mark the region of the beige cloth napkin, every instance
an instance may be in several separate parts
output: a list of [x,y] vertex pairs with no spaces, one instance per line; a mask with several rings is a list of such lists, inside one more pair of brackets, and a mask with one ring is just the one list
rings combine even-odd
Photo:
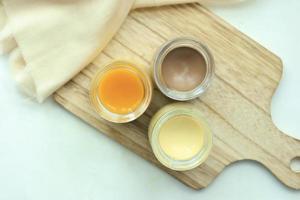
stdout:
[[[197,0],[4,0],[0,1],[0,54],[10,54],[9,62],[15,79],[18,85],[25,93],[41,102],[49,96],[78,73],[94,59],[107,44],[117,31],[128,14],[130,10],[141,7],[156,6],[171,4],[195,2]],[[202,2],[219,3],[231,1],[242,1],[240,0],[202,0]]]

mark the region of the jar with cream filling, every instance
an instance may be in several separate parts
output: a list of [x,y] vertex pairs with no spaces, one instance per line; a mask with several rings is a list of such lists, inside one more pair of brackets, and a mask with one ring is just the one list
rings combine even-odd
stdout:
[[159,110],[154,116],[151,121],[148,134],[150,143],[153,151],[157,159],[165,166],[173,170],[180,171],[190,170],[198,166],[206,160],[211,150],[213,142],[212,132],[204,118],[202,116],[199,110],[195,109],[192,105],[184,103],[175,103],[166,106]]
[[126,61],[115,61],[100,69],[92,80],[90,92],[90,102],[95,111],[103,118],[109,121],[117,123],[123,123],[133,121],[145,112],[150,103],[152,95],[152,86],[151,79],[146,71],[141,67]]
[[214,72],[214,59],[208,48],[200,42],[192,38],[183,37],[181,38],[177,38],[167,42],[159,49],[155,57],[153,73],[156,84],[162,93],[175,100],[184,101],[193,99],[198,97],[206,91],[212,79]]

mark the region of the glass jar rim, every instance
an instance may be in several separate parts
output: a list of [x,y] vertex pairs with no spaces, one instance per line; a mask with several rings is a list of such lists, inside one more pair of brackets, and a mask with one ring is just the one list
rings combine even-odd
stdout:
[[[197,40],[193,38],[187,37],[180,37],[168,41],[161,46],[155,55],[153,63],[153,74],[155,82],[160,91],[167,96],[172,99],[180,101],[185,101],[189,100],[194,99],[200,96],[206,91],[210,84],[214,74],[215,67],[214,63],[214,59],[210,51],[207,46]],[[191,90],[187,91],[179,91],[169,88],[164,82],[162,74],[162,64],[166,56],[172,51],[181,47],[187,47],[195,50],[202,55],[205,61],[206,65],[206,71],[204,79],[198,86]]]

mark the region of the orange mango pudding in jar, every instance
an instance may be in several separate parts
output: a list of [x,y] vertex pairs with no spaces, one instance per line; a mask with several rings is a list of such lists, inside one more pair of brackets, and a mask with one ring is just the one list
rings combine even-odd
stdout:
[[91,104],[97,113],[103,118],[108,121],[118,123],[126,123],[134,120],[144,113],[151,102],[152,94],[152,86],[151,79],[146,71],[142,68],[126,61],[114,61],[98,71],[92,81],[90,92],[90,98]]

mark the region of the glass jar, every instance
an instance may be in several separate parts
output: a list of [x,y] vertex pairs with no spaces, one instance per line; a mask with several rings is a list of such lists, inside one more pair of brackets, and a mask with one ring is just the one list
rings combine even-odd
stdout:
[[[149,105],[151,101],[153,90],[151,79],[147,72],[143,68],[136,65],[132,63],[125,61],[114,61],[104,67],[98,71],[92,80],[91,84],[90,93],[90,101],[92,106],[97,113],[103,118],[108,121],[116,123],[124,123],[129,122],[134,120],[140,116],[145,112]],[[143,97],[141,101],[137,107],[133,110],[127,113],[118,113],[111,110],[106,106],[99,96],[99,89],[102,78],[103,79],[104,75],[111,71],[116,69],[127,70],[133,73],[141,80],[143,87]],[[127,98],[125,94],[122,98]],[[114,80],[118,82],[118,79]],[[129,98],[130,94],[128,97]]]
[[[162,45],[162,46],[157,52],[155,56],[153,66],[154,66],[153,73],[154,79],[158,88],[159,88],[161,92],[170,98],[176,100],[181,101],[185,101],[193,99],[198,97],[206,91],[210,84],[213,77],[214,71],[214,59],[208,48],[200,42],[192,38],[185,37],[181,37],[169,41]],[[167,55],[174,50],[181,47],[190,48],[197,51],[203,58],[205,62],[205,66],[206,70],[204,77],[201,83],[197,85],[197,87],[187,91],[180,91],[170,88],[166,83],[162,74],[162,65]]]
[[[201,114],[201,112],[191,105],[186,103],[175,103],[166,106],[159,110],[153,117],[150,123],[148,135],[151,146],[154,153],[157,159],[165,166],[173,170],[179,171],[183,171],[192,169],[200,165],[206,160],[210,153],[213,143],[213,139],[212,132],[206,121]],[[202,140],[201,147],[199,141],[199,150],[195,153],[190,156],[186,159],[179,159],[167,153],[162,146],[162,142],[160,140],[160,135],[165,124],[170,120],[177,117],[188,117],[195,121],[195,122],[199,124],[199,134],[201,134]],[[170,138],[172,137],[176,137],[174,134],[174,127],[168,126],[172,128],[173,132],[170,132],[172,136],[164,141],[169,142],[173,142],[175,138]],[[190,138],[189,131],[191,130],[183,130],[187,132],[182,133],[180,142],[185,136]],[[181,150],[186,150],[178,148],[175,152],[182,153]],[[178,124],[177,122],[176,126],[186,126],[183,124]]]

